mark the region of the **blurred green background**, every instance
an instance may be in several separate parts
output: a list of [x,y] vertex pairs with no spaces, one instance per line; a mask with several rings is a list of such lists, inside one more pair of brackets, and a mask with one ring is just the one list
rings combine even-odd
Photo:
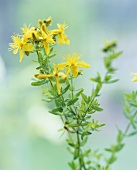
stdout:
[[[105,40],[111,40],[116,39],[118,42],[118,49],[124,51],[123,55],[114,63],[118,70],[115,76],[121,80],[117,83],[109,86],[105,86],[102,91],[102,96],[100,100],[101,105],[104,109],[103,113],[98,113],[96,117],[102,123],[106,123],[106,126],[98,133],[92,136],[89,142],[89,146],[93,149],[106,147],[115,141],[116,129],[116,124],[123,130],[127,122],[122,114],[123,94],[136,89],[137,84],[131,82],[130,72],[137,72],[137,52],[136,48],[137,40],[137,0],[114,0],[116,1],[104,0],[43,0],[36,1],[32,0],[0,0],[0,88],[0,170],[69,170],[67,163],[71,158],[71,155],[66,151],[65,134],[61,139],[58,131],[62,126],[60,120],[56,117],[48,113],[49,106],[41,100],[43,98],[40,87],[31,87],[31,79],[36,72],[36,65],[31,61],[35,56],[24,57],[22,63],[19,63],[19,56],[8,52],[8,45],[11,41],[11,36],[14,33],[20,33],[20,28],[24,23],[28,24],[37,25],[37,20],[46,18],[52,15],[54,28],[57,23],[64,23],[68,24],[67,34],[71,42],[70,46],[64,45],[57,47],[59,59],[65,53],[79,52],[82,55],[83,59],[91,65],[91,69],[84,70],[84,77],[75,83],[84,86],[87,94],[94,85],[88,79],[95,75],[97,71],[104,73],[102,62],[103,55],[101,49]],[[127,145],[118,155],[118,160],[113,166],[112,170],[137,170],[137,137],[132,137],[126,141]]]

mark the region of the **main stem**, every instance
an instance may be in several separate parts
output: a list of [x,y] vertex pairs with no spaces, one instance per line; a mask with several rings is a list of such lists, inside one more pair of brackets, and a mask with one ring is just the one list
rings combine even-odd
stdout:
[[81,153],[80,148],[81,150],[80,145],[80,139],[78,131],[78,129],[76,133],[77,137],[78,149],[78,155],[79,163],[79,167],[80,169],[78,170],[82,170],[81,161],[81,156],[79,155],[81,155],[80,151]]
[[[80,142],[80,138],[78,130],[78,129],[77,127],[76,134],[77,141],[78,147],[78,158],[79,166],[79,170],[82,170],[82,167],[81,164],[82,166],[81,161],[81,155],[80,157],[81,153]],[[72,92],[71,96],[72,94],[72,100],[74,96],[73,87],[73,78],[71,78],[71,82]],[[74,108],[76,113],[77,114],[77,111],[75,106],[73,105]],[[77,118],[77,124],[79,124],[78,117]],[[78,116],[79,115],[77,115],[77,116]]]

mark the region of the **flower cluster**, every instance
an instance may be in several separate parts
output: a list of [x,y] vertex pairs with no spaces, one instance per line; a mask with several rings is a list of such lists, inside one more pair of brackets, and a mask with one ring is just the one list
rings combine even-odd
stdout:
[[9,49],[10,51],[13,50],[13,54],[17,54],[19,51],[20,58],[19,62],[21,62],[24,56],[24,54],[28,56],[30,53],[36,53],[38,56],[38,61],[40,65],[38,68],[40,69],[40,73],[34,75],[37,79],[41,80],[46,79],[51,82],[50,83],[50,84],[54,82],[54,78],[55,80],[56,88],[59,95],[61,93],[60,82],[60,78],[65,81],[68,77],[68,75],[70,76],[77,77],[81,72],[79,69],[79,67],[85,68],[89,68],[91,66],[83,61],[78,61],[80,57],[77,53],[72,54],[72,55],[68,54],[65,58],[66,62],[61,63],[57,64],[51,64],[50,59],[56,55],[57,54],[53,54],[53,46],[58,43],[59,44],[70,44],[70,42],[65,33],[65,31],[68,26],[65,24],[57,24],[58,29],[50,29],[50,24],[51,26],[52,20],[50,16],[48,19],[38,21],[38,26],[27,27],[26,24],[22,29],[21,27],[22,33],[22,35],[17,34],[12,36],[11,37],[13,41],[14,42],[9,44],[10,48]]
[[27,28],[26,24],[24,28],[21,28],[22,32],[22,35],[15,35],[11,36],[13,43],[10,43],[9,46],[10,46],[9,50],[13,50],[13,54],[17,54],[19,50],[20,58],[20,62],[22,61],[24,54],[29,55],[29,52],[33,52],[43,47],[45,49],[46,55],[49,55],[51,49],[51,45],[55,44],[56,42],[56,37],[58,37],[58,43],[61,44],[69,44],[70,42],[67,37],[64,31],[67,27],[67,25],[65,24],[57,24],[58,29],[52,30],[49,29],[49,27],[51,23],[52,20],[50,16],[48,19],[41,21],[43,20],[40,20],[38,21],[39,25],[38,27],[32,27],[28,26]]

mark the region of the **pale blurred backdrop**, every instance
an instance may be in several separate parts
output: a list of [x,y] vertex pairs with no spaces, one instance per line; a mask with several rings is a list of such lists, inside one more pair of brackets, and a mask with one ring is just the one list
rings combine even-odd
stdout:
[[[136,90],[137,84],[131,82],[132,77],[129,74],[137,71],[137,0],[83,0],[41,0],[37,1],[31,0],[0,0],[0,88],[0,170],[69,170],[67,163],[72,157],[66,150],[65,135],[60,138],[61,133],[57,131],[63,126],[59,119],[55,116],[49,114],[48,111],[52,106],[42,101],[41,87],[31,87],[31,79],[36,72],[35,68],[36,66],[32,61],[34,56],[24,57],[22,63],[19,63],[19,55],[13,55],[12,52],[8,52],[8,44],[11,40],[10,36],[14,33],[20,33],[20,28],[24,23],[28,24],[37,25],[37,20],[46,18],[52,15],[54,27],[57,23],[61,23],[65,22],[68,26],[67,34],[71,42],[70,46],[64,45],[58,48],[57,46],[59,61],[64,53],[68,53],[77,52],[81,54],[84,60],[90,64],[91,68],[83,71],[85,76],[77,82],[77,85],[85,87],[86,94],[90,92],[93,85],[88,79],[95,75],[97,71],[104,73],[102,65],[102,59],[103,55],[101,51],[105,40],[112,40],[114,39],[118,41],[118,50],[124,51],[123,55],[114,63],[118,70],[115,77],[121,79],[118,83],[106,86],[102,89],[102,96],[100,100],[101,105],[105,110],[97,114],[96,118],[102,123],[107,123],[100,132],[92,136],[88,144],[93,149],[106,147],[115,141],[116,129],[116,124],[123,130],[127,122],[122,113],[123,109],[122,105],[124,100],[123,94],[132,90]],[[126,146],[118,155],[118,160],[113,166],[112,170],[137,170],[137,137],[132,137],[126,141]]]

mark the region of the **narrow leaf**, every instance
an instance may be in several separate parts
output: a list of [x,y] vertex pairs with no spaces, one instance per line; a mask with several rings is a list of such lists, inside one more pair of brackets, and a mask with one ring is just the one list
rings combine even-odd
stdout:
[[132,136],[137,134],[137,131],[135,131],[133,132],[128,134],[127,136]]
[[91,107],[97,111],[103,111],[103,109],[97,106],[93,105]]
[[41,80],[41,81],[32,82],[31,85],[34,86],[40,86],[45,84],[49,81],[45,80]]
[[74,98],[76,99],[70,100],[67,104],[67,106],[74,105],[72,104],[76,103],[79,98]]
[[56,108],[50,111],[49,112],[56,115],[60,115],[63,110],[63,108],[61,107],[57,107],[59,108]]
[[82,98],[88,105],[89,100],[88,102],[88,97],[83,93],[81,93]]

